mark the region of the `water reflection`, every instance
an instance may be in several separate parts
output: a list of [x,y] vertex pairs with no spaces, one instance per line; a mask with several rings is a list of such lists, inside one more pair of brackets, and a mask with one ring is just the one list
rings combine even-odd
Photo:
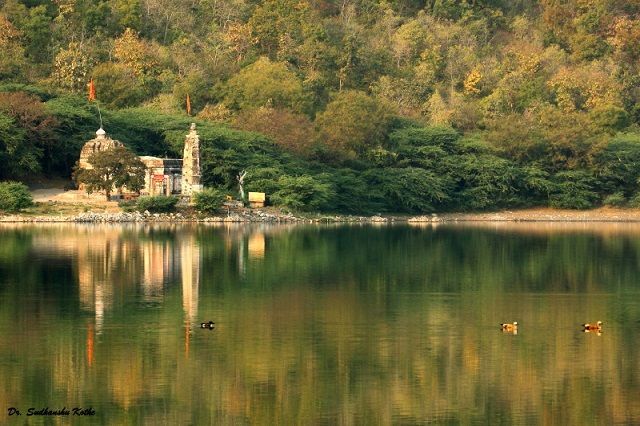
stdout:
[[[272,424],[507,423],[640,424],[640,360],[634,353],[639,341],[640,301],[639,292],[640,227],[565,227],[561,226],[477,227],[340,226],[336,227],[58,225],[52,226],[0,226],[0,332],[8,345],[0,346],[0,398],[9,406],[93,406],[101,422],[115,423]],[[604,333],[582,333],[581,324],[600,319],[607,325]],[[518,320],[518,333],[502,333],[499,323]],[[215,331],[198,329],[199,322],[216,321]]]

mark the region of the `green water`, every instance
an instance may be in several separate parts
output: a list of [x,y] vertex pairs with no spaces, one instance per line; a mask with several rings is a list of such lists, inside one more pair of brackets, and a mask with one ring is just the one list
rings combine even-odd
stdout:
[[[0,423],[182,424],[349,425],[404,424],[640,424],[640,226],[627,224],[513,225],[413,227],[407,226],[210,226],[0,225],[0,337]],[[93,408],[94,417],[26,417],[28,408]],[[601,320],[605,323],[602,335],[580,332],[580,323]],[[520,326],[516,335],[500,332],[498,323],[517,320]],[[216,330],[200,329],[200,322],[215,320]],[[22,416],[8,416],[8,407],[20,409]]]

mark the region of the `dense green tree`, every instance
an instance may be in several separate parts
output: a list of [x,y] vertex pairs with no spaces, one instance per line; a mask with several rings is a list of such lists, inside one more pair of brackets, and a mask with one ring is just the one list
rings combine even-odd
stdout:
[[344,91],[336,94],[327,106],[326,110],[319,114],[316,120],[319,132],[319,142],[326,146],[340,157],[348,158],[363,154],[366,150],[382,144],[384,140],[384,134],[388,124],[389,112],[384,106],[375,99],[362,92],[356,91]]
[[112,7],[113,13],[119,26],[125,28],[130,28],[137,31],[141,30],[142,24],[142,5],[140,0],[114,0]]
[[0,177],[4,178],[20,176],[30,173],[38,172],[40,169],[39,158],[41,153],[25,144],[26,135],[24,130],[17,125],[13,118],[0,111],[0,162],[4,165],[0,169]]
[[382,194],[387,205],[387,210],[395,212],[422,213],[436,211],[449,201],[453,183],[448,176],[437,175],[433,172],[424,169],[411,167],[403,169],[390,168],[377,170],[376,173],[380,182]]
[[31,206],[34,202],[27,186],[18,182],[0,182],[0,211],[15,212]]
[[74,177],[77,182],[85,185],[88,193],[99,191],[104,191],[107,200],[109,200],[113,190],[120,190],[124,187],[130,191],[137,192],[144,187],[144,179],[145,167],[138,157],[125,147],[116,147],[105,151],[97,152],[91,155],[88,160],[92,168],[78,168],[75,170]]
[[594,164],[598,178],[602,183],[603,190],[610,194],[619,192],[625,197],[629,197],[638,191],[638,180],[640,177],[640,134],[634,134],[630,133],[618,135],[604,146],[600,148],[594,157]]
[[288,108],[294,111],[301,112],[305,111],[307,106],[307,100],[303,89],[302,82],[284,63],[274,62],[265,57],[261,57],[255,62],[242,70],[228,81],[226,89],[226,101],[229,106],[240,109],[253,108],[264,106],[272,106],[278,108]]
[[584,171],[564,171],[556,174],[553,179],[555,184],[550,195],[550,206],[558,208],[581,209],[585,209],[592,208],[598,200],[597,188],[598,182],[591,172]]
[[132,69],[122,64],[104,63],[95,67],[91,73],[96,89],[97,97],[101,103],[110,108],[120,108],[137,105],[146,97],[146,93],[141,83]]
[[320,179],[313,178],[312,176],[302,175],[304,176],[283,176],[278,179],[278,189],[270,198],[271,202],[278,206],[283,206],[295,210],[308,210],[312,211],[325,210],[330,207],[331,200],[335,194],[333,189],[330,184]]

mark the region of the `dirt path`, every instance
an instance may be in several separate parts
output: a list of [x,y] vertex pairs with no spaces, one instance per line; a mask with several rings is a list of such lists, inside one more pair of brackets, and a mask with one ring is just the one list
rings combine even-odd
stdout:
[[41,202],[54,201],[58,200],[58,197],[65,193],[64,188],[47,188],[45,189],[40,189],[32,190],[31,193],[35,202]]

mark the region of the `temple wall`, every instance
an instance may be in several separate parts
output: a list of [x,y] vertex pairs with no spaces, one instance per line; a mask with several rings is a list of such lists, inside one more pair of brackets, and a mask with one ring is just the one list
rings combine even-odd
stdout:
[[[195,129],[195,124],[191,124],[189,135],[185,136],[184,159],[170,159],[147,156],[139,156],[146,168],[144,179],[144,188],[140,191],[140,195],[176,195],[180,194],[189,196],[201,190],[202,186],[200,182],[200,164],[199,137]],[[88,160],[93,153],[104,151],[123,144],[106,136],[106,132],[101,127],[96,134],[96,138],[85,143],[80,154],[79,167],[87,169],[92,167]],[[122,193],[129,193],[125,188]]]

